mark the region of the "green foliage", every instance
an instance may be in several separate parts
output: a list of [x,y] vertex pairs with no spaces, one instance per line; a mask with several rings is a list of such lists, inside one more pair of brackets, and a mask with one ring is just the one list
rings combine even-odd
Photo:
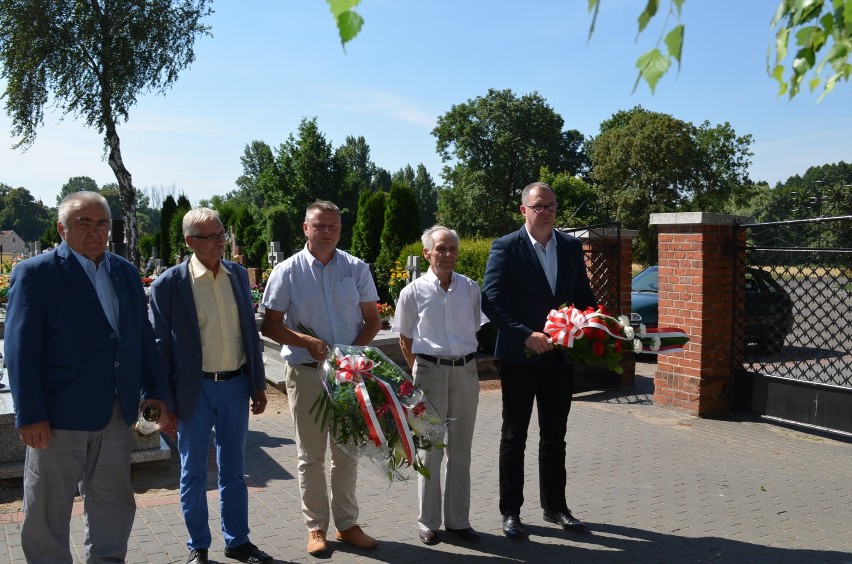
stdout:
[[419,223],[419,213],[413,189],[405,184],[393,184],[388,195],[385,210],[384,223],[381,235],[381,249],[376,261],[376,270],[378,285],[384,288],[388,286],[388,274],[394,262],[405,244],[418,240],[422,232]]
[[43,235],[46,229],[52,228],[53,223],[50,211],[41,201],[36,201],[28,190],[22,187],[12,188],[4,184],[0,184],[0,229],[9,230],[14,230],[23,241],[28,242],[38,239]]
[[713,127],[705,122],[700,128],[666,114],[651,112],[640,107],[627,111],[620,111],[601,124],[601,133],[591,144],[592,176],[596,182],[600,201],[624,227],[639,230],[637,256],[644,253],[641,259],[653,265],[656,254],[656,237],[648,225],[648,214],[658,212],[691,211],[694,205],[702,205],[702,211],[725,211],[733,199],[750,194],[751,184],[748,176],[751,136],[737,137],[729,124]]
[[364,22],[363,18],[353,9],[360,3],[360,0],[327,0],[340,35],[341,43],[345,51],[345,44],[352,39],[359,33]]
[[572,174],[581,173],[585,162],[582,145],[583,136],[579,132],[563,131],[563,120],[537,92],[518,97],[510,90],[490,90],[486,95],[452,107],[450,111],[438,118],[438,125],[431,131],[437,140],[437,149],[444,162],[453,161],[454,165],[444,167],[444,176],[451,185],[440,193],[438,205],[438,221],[453,226],[461,235],[495,236],[507,232],[517,224],[514,215],[519,208],[521,191],[525,185],[538,179],[540,168],[546,166],[557,172],[567,171]]
[[87,176],[79,176],[75,177],[71,177],[61,188],[59,193],[56,198],[57,205],[67,196],[73,193],[81,191],[86,191],[99,192],[99,188],[95,180]]
[[353,231],[351,250],[352,254],[360,258],[366,263],[374,263],[378,257],[381,249],[381,235],[383,230],[387,193],[380,191],[373,192],[367,191],[362,193],[359,202],[356,222]]
[[[281,242],[281,250],[284,254],[284,258],[289,257],[296,246],[294,242],[296,232],[300,233],[293,221],[294,211],[285,205],[281,205],[271,207],[265,212],[266,228],[264,234],[265,239],[264,243],[275,241]],[[268,263],[268,259],[261,262]]]
[[167,266],[172,265],[174,260],[174,255],[178,248],[173,248],[171,243],[170,230],[173,218],[177,212],[177,203],[172,195],[168,195],[163,202],[160,215],[160,243],[159,256]]

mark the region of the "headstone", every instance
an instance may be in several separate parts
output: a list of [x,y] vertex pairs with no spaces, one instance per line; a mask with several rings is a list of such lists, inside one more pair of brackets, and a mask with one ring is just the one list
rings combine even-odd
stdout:
[[274,268],[278,264],[284,260],[284,254],[281,250],[280,242],[274,241],[270,243],[270,250],[268,254],[268,261],[270,268]]

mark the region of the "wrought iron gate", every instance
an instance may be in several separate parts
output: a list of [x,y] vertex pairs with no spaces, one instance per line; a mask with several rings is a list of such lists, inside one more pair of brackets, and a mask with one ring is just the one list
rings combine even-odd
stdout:
[[[735,254],[734,371],[734,408],[751,410],[767,417],[852,434],[852,197],[847,186],[816,190],[813,182],[805,191],[789,194],[762,211],[766,221],[739,225],[739,246]],[[796,219],[773,220],[773,215]]]

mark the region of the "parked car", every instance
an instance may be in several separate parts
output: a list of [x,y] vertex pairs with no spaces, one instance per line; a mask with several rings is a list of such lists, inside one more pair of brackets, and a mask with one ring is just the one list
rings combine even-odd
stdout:
[[[782,349],[787,335],[792,332],[794,322],[793,303],[786,291],[764,270],[748,267],[745,272],[745,304],[744,337],[747,344],[756,344],[761,352],[776,353]],[[658,266],[652,266],[635,275],[631,284],[631,322],[636,328],[641,323],[650,328],[658,327]]]

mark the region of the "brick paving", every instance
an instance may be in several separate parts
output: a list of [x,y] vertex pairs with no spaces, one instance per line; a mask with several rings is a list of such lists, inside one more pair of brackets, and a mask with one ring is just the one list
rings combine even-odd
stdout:
[[[543,521],[537,498],[537,430],[533,422],[527,451],[526,500],[522,514],[531,536],[527,541],[513,541],[503,537],[498,509],[497,470],[501,396],[499,390],[482,391],[473,446],[472,526],[483,534],[478,542],[462,541],[442,531],[439,544],[428,548],[417,540],[415,481],[389,484],[374,469],[362,465],[358,493],[364,530],[381,541],[379,549],[364,552],[333,541],[326,557],[314,558],[305,553],[306,534],[300,515],[292,424],[285,400],[269,413],[251,419],[247,456],[252,541],[274,556],[277,562],[511,562],[852,562],[852,444],[848,441],[738,416],[722,419],[697,419],[652,405],[652,379],[639,376],[635,387],[577,395],[569,419],[567,471],[569,477],[568,500],[574,514],[591,526],[588,534],[571,534]],[[186,561],[185,532],[175,482],[177,463],[175,455],[170,462],[134,466],[139,505],[130,543],[128,563],[177,563]],[[15,508],[0,514],[0,562],[23,562]],[[211,562],[232,562],[223,555],[215,481],[210,481]],[[72,517],[72,541],[78,558],[82,549],[82,517]]]

